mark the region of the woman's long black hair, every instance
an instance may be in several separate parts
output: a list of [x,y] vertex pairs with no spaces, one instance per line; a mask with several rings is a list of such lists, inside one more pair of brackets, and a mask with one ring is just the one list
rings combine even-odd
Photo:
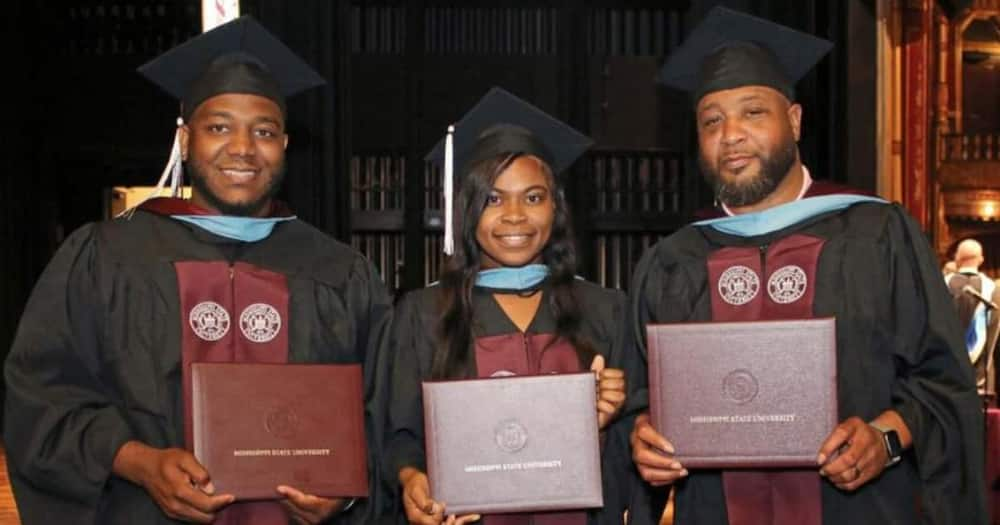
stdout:
[[[476,276],[480,268],[482,253],[476,238],[476,229],[496,180],[521,154],[509,154],[482,161],[470,167],[470,171],[462,178],[455,202],[455,231],[457,236],[454,254],[447,263],[440,280],[441,310],[438,327],[438,343],[433,357],[432,374],[433,379],[467,378],[475,375],[473,353],[473,326],[475,319],[472,296]],[[580,333],[581,315],[572,287],[576,272],[576,254],[570,212],[563,192],[549,166],[539,159],[539,163],[549,182],[551,197],[554,201],[554,219],[550,238],[542,253],[543,263],[549,267],[547,300],[556,319],[556,336],[569,342],[575,349],[582,369],[587,369],[596,353],[593,347]]]

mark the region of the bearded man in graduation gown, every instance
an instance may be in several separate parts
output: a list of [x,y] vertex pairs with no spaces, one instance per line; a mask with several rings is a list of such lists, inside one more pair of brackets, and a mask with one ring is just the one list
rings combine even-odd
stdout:
[[[85,225],[67,238],[37,283],[25,311],[5,367],[7,389],[4,434],[13,489],[24,524],[161,524],[182,522],[258,524],[315,523],[372,523],[379,491],[376,468],[371,469],[371,498],[357,501],[304,494],[293,486],[276,487],[276,501],[234,503],[231,495],[216,493],[209,473],[190,452],[190,365],[191,361],[363,363],[366,375],[368,436],[381,436],[371,373],[379,337],[391,303],[375,270],[359,253],[295,217],[275,196],[285,172],[286,124],[285,97],[323,82],[319,76],[254,20],[243,17],[197,37],[139,69],[141,73],[181,100],[181,116],[172,162],[183,161],[193,187],[191,200],[156,197],[114,220]],[[181,173],[168,164],[163,181]]]
[[[986,522],[982,415],[971,368],[935,256],[917,225],[899,206],[812,180],[797,151],[804,110],[795,102],[793,86],[830,48],[829,42],[741,13],[716,7],[664,65],[662,81],[692,94],[703,173],[714,188],[721,217],[689,225],[651,247],[637,267],[630,296],[630,323],[637,348],[645,356],[645,326],[656,323],[836,317],[838,424],[818,448],[815,467],[798,470],[688,470],[673,457],[673,443],[650,425],[648,414],[638,416],[632,433],[633,460],[643,481],[634,495],[630,513],[632,524],[658,523],[666,494],[673,487],[675,525],[882,524],[978,524]],[[647,399],[646,370],[635,370],[628,383],[639,386],[628,398],[642,403]]]

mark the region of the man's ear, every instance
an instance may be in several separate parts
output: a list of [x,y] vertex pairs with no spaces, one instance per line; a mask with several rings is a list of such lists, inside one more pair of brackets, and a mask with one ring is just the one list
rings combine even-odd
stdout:
[[798,142],[800,138],[801,127],[802,109],[801,105],[797,103],[792,103],[787,110],[787,114],[795,141]]
[[289,135],[286,133],[284,136],[284,138],[283,149],[287,150],[288,145],[289,141]]

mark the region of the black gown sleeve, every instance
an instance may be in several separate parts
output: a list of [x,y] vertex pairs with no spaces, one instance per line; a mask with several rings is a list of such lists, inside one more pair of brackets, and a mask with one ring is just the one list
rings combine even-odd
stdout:
[[430,366],[433,353],[433,334],[429,332],[424,316],[431,315],[427,310],[434,307],[425,300],[433,291],[425,289],[407,294],[399,302],[392,322],[390,341],[391,350],[388,362],[389,394],[383,476],[386,482],[399,493],[398,472],[407,465],[426,472],[422,394],[421,387],[423,379],[430,376]]
[[6,395],[4,418],[4,438],[12,481],[23,523],[50,523],[44,516],[71,515],[76,523],[92,523],[118,449],[134,435],[123,414],[122,403],[101,379],[102,345],[106,324],[102,315],[109,283],[103,281],[114,273],[103,268],[92,224],[75,232],[65,241],[36,284],[22,317],[10,352],[5,363]]
[[983,412],[975,387],[974,373],[968,358],[950,296],[941,278],[933,252],[914,220],[898,207],[883,236],[884,248],[892,265],[890,286],[894,315],[891,338],[897,378],[892,386],[893,408],[900,414],[913,436],[913,450],[922,485],[921,506],[925,523],[944,524],[985,523],[984,452]]
[[[627,421],[629,434],[634,424],[635,416],[648,410],[648,367],[646,347],[645,326],[655,319],[654,310],[659,303],[665,277],[663,267],[654,247],[646,252],[635,269],[629,294],[625,321],[626,341],[632,357],[626,372],[628,390],[626,406],[626,412],[633,415]],[[660,521],[659,511],[662,511],[669,489],[652,487],[639,477],[631,457],[631,449],[628,434],[624,437],[629,455],[625,458],[633,473],[629,480],[629,525],[657,525]]]
[[634,355],[632,365],[626,369],[628,390],[627,407],[630,412],[639,413],[648,410],[648,360],[646,348],[645,326],[652,322],[653,316],[651,302],[656,299],[650,296],[662,289],[658,275],[660,269],[654,256],[654,250],[649,250],[642,258],[634,271],[629,297],[625,323],[627,332],[627,341]]
[[662,240],[647,251],[636,266],[629,295],[625,323],[628,331],[626,340],[629,359],[628,377],[629,385],[629,412],[641,412],[649,409],[646,334],[646,325],[653,323],[684,322],[694,320],[700,305],[695,303],[700,291],[695,284],[705,279],[701,264],[692,265],[687,263],[687,258],[677,256],[677,252],[691,250],[693,229],[686,229],[667,239]]
[[[631,368],[627,369],[629,388],[628,410],[636,414],[649,411],[648,383],[648,359],[646,343],[646,325],[654,323],[691,322],[704,315],[706,305],[702,304],[703,288],[706,278],[703,261],[704,243],[694,228],[685,228],[649,248],[636,267],[630,289],[626,323],[629,343],[633,354]],[[631,483],[628,524],[633,525],[659,525],[671,487],[655,487],[645,482],[634,469],[630,449],[629,464],[633,466],[634,473]],[[722,503],[714,500],[703,488],[718,485],[718,477],[711,473],[705,474],[694,473],[676,485],[698,486],[705,507],[712,508],[713,513],[725,514]],[[720,521],[709,518],[704,523],[722,523],[724,518]]]
[[423,325],[420,313],[420,302],[414,294],[409,294],[403,298],[398,306],[391,332],[392,349],[390,368],[390,399],[388,411],[388,429],[385,477],[393,485],[398,485],[398,472],[407,465],[426,471],[424,447],[423,409],[421,387],[423,378],[429,376],[430,359],[433,353],[432,342]]
[[365,524],[380,523],[391,513],[394,501],[392,492],[388,490],[382,478],[383,444],[388,402],[388,382],[383,373],[387,357],[385,342],[388,338],[392,309],[391,299],[376,269],[364,257],[358,256],[351,267],[348,278],[345,298],[349,314],[353,317],[354,335],[357,347],[364,355],[363,365],[365,396],[365,409],[369,472],[369,496],[364,503],[356,503],[350,510],[335,518],[334,523],[344,523]]
[[[626,397],[626,403],[618,417],[605,428],[601,453],[604,506],[590,514],[590,523],[597,524],[619,525],[623,523],[623,515],[628,507],[630,490],[635,483],[636,473],[632,462],[628,438],[634,421],[635,413],[629,410],[630,405]],[[609,344],[606,351],[606,366],[623,370],[628,374],[635,366],[636,353],[629,341],[629,330],[626,323],[626,314],[627,302],[625,294],[617,290],[604,290],[604,295],[599,300],[609,304],[601,304],[599,321],[604,325],[604,331]],[[630,390],[626,376],[626,390]],[[589,302],[582,304],[594,304]]]

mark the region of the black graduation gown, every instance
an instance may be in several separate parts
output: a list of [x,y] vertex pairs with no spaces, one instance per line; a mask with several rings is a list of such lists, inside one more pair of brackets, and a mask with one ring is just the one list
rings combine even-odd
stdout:
[[256,243],[235,242],[165,216],[139,210],[130,218],[85,225],[63,243],[37,284],[25,310],[5,367],[6,393],[4,440],[15,497],[24,525],[67,523],[110,525],[172,523],[140,487],[111,474],[115,452],[128,440],[138,440],[156,448],[184,447],[181,359],[180,310],[174,261],[218,261],[241,262],[286,276],[288,291],[288,360],[292,362],[364,363],[373,498],[360,501],[332,523],[372,523],[367,517],[383,502],[375,462],[381,441],[381,397],[375,387],[377,338],[388,325],[390,300],[376,271],[359,253],[299,220],[278,223],[269,237]]
[[[973,365],[977,380],[977,387],[981,395],[996,396],[996,369],[995,365],[997,341],[1000,336],[1000,312],[986,308],[987,317],[985,333],[979,337],[986,337],[978,356],[968,354],[971,360],[974,356]],[[953,303],[957,312],[960,325],[965,331],[967,338],[978,309],[982,304],[980,300],[966,292],[967,286],[984,295],[984,283],[991,278],[980,272],[956,272],[946,277],[946,282],[953,299]],[[1000,303],[1000,287],[992,287],[993,292],[984,298],[996,304]],[[969,350],[969,341],[967,340],[965,349]]]
[[[853,493],[843,492],[825,480],[821,482],[823,524],[985,524],[983,415],[959,328],[933,252],[915,222],[897,205],[862,203],[842,211],[826,213],[772,234],[750,239],[727,235],[708,227],[688,226],[658,243],[645,254],[635,273],[629,311],[632,339],[645,359],[645,325],[649,323],[705,321],[712,317],[711,294],[716,284],[708,282],[707,258],[722,247],[765,246],[798,232],[824,240],[815,274],[813,312],[816,317],[836,316],[839,414],[842,420],[854,415],[869,421],[887,408],[897,410],[913,434],[914,445],[897,464]],[[716,471],[693,471],[688,478],[677,483],[675,517],[677,525],[723,525],[728,519],[720,474]],[[633,492],[632,524],[657,523],[666,489],[643,486]],[[631,374],[630,404],[647,405],[645,362]],[[918,518],[915,501],[920,500],[921,514]]]
[[[413,466],[425,471],[423,408],[421,396],[421,382],[431,378],[431,365],[437,338],[436,325],[439,313],[440,290],[436,285],[407,294],[397,305],[393,319],[392,338],[394,349],[392,356],[391,387],[383,477],[398,489],[398,471],[405,466]],[[576,280],[572,286],[583,315],[581,326],[582,334],[606,360],[606,367],[624,368],[624,344],[627,332],[624,322],[625,296],[621,291],[607,289],[582,280]],[[623,415],[606,429],[602,454],[602,470],[605,508],[589,512],[589,523],[621,523],[629,486],[633,484],[631,462],[628,456],[628,433],[631,427],[631,419]],[[492,340],[521,333],[488,291],[476,288],[472,294],[475,313],[474,335],[481,343],[486,337]],[[537,313],[525,333],[530,337],[555,333],[555,320],[547,299],[543,298]],[[522,359],[523,351],[516,350],[500,360],[508,359],[512,362]],[[401,507],[396,511],[402,521],[403,512]]]

